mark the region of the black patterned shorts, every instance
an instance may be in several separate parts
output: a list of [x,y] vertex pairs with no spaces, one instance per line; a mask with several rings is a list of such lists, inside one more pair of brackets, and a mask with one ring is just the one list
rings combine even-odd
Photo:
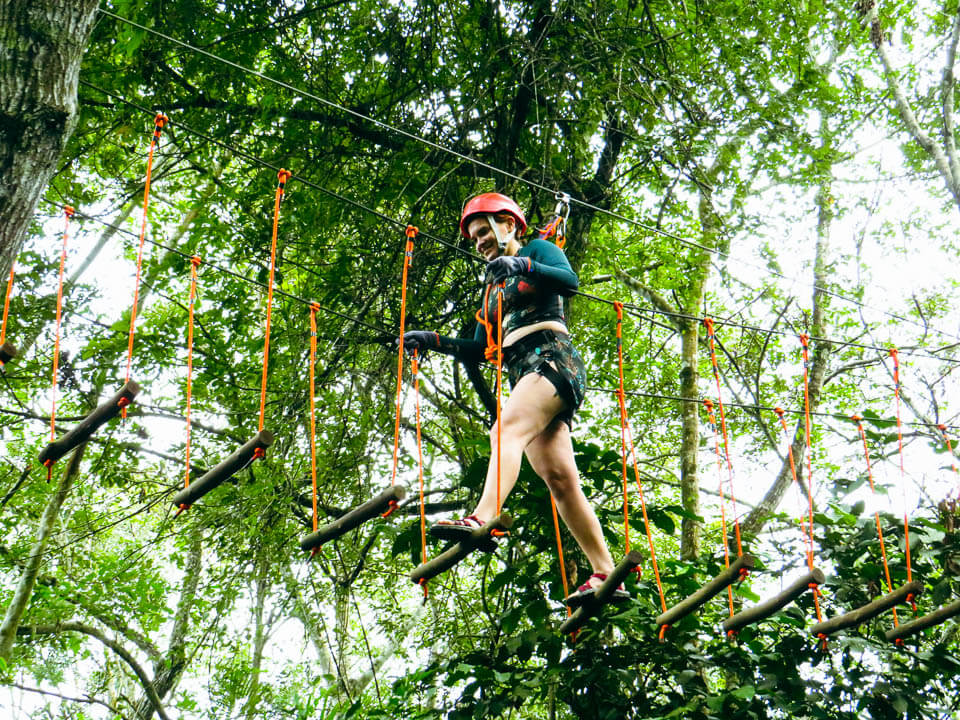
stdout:
[[511,387],[515,387],[522,377],[531,373],[538,373],[553,384],[558,394],[565,402],[567,407],[556,416],[572,427],[573,414],[583,402],[586,384],[586,372],[584,363],[571,341],[569,335],[548,330],[541,330],[528,335],[504,349],[504,364],[507,369]]

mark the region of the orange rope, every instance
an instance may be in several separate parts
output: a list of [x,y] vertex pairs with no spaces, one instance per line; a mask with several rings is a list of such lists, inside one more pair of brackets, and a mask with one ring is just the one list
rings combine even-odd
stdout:
[[[194,317],[197,282],[197,274],[198,268],[202,261],[200,257],[195,255],[191,259],[191,282],[189,298],[188,315],[187,360],[186,405],[185,417],[186,423],[184,488],[189,487],[190,479],[191,420],[192,390],[193,349],[194,327]],[[186,510],[189,506],[181,505],[179,510]]]
[[[851,420],[855,422],[863,445],[868,478],[872,495],[876,499],[876,494],[868,445],[866,435],[861,422],[862,418],[857,415],[852,415]],[[874,517],[880,546],[888,593],[893,591],[892,584],[884,538],[881,525],[879,511],[875,510]],[[897,607],[893,607],[893,615],[894,627],[898,627]]]
[[310,436],[312,491],[312,504],[313,516],[312,520],[313,532],[318,530],[318,499],[317,476],[316,447],[315,384],[315,369],[317,350],[317,330],[316,313],[320,308],[319,304],[313,302],[310,306],[310,356],[309,379],[310,407]]
[[505,283],[501,283],[498,288],[497,299],[497,343],[496,347],[497,391],[497,458],[496,462],[497,484],[497,496],[496,501],[497,513],[499,517],[501,510],[501,434],[502,418],[501,411],[502,389],[502,333],[503,329],[502,320],[502,291]]
[[[717,426],[713,402],[705,398],[703,402],[707,410],[708,416],[708,424],[712,432],[714,440],[714,452],[717,459],[718,477],[718,491],[720,499],[722,542],[723,547],[725,568],[730,568],[727,521],[726,516],[726,500],[723,488],[723,458],[719,444],[719,430]],[[729,611],[730,618],[734,615],[733,594],[732,587],[727,587]],[[741,577],[747,577],[743,573]]]
[[[149,150],[146,173],[141,226],[139,242],[134,297],[132,306],[128,342],[128,355],[126,368],[125,381],[130,381],[136,321],[139,301],[139,288],[142,271],[144,245],[146,232],[153,159],[155,149],[161,135],[161,130],[169,119],[159,112],[155,117],[155,126]],[[126,406],[121,411],[124,420],[126,417]]]
[[629,453],[632,457],[636,484],[638,489],[643,519],[651,557],[651,562],[657,585],[663,612],[667,610],[664,594],[643,491],[639,471],[638,461],[629,425],[625,399],[622,339],[623,304],[619,302],[613,302],[617,315],[616,340],[618,354],[619,386],[618,396],[620,409],[622,458],[622,472],[624,503],[625,536],[626,540],[625,553],[630,553],[629,536],[629,508],[627,492],[627,457],[629,444]]
[[268,373],[272,302],[278,232],[279,213],[286,182],[290,177],[292,173],[282,168],[278,173],[278,184],[275,194],[275,204],[272,231],[270,269],[269,273],[265,330],[264,355],[263,359],[261,389],[260,413],[258,429],[264,430],[266,394]]
[[[6,332],[10,300],[11,296],[15,270],[15,259],[11,264],[5,296],[2,320],[0,324],[0,346],[5,342]],[[0,367],[4,366],[1,360],[0,362]]]
[[[57,380],[59,356],[60,352],[60,337],[62,316],[63,286],[64,272],[67,253],[67,245],[70,220],[74,214],[74,208],[70,206],[64,206],[65,222],[59,270],[55,328],[55,341],[52,366],[52,389],[50,429],[50,443],[56,440],[55,425]],[[48,470],[48,480],[52,478],[52,461],[48,460],[44,463]]]
[[[569,589],[563,549],[557,508],[555,500],[551,492],[551,506],[557,544],[564,598],[568,597],[570,593]],[[572,610],[568,604],[566,607],[568,617],[572,614]]]
[[[812,450],[812,429],[810,409],[809,378],[809,353],[808,349],[809,337],[805,333],[799,336],[802,350],[804,387],[804,405],[806,456],[808,490],[807,494],[808,502],[808,517],[807,524],[808,536],[807,563],[810,570],[814,570],[814,528]],[[822,622],[822,617],[819,599],[820,593],[817,586],[810,584],[813,591],[815,609],[818,622]]]
[[[419,484],[420,516],[422,563],[427,563],[426,537],[425,504],[423,464],[419,386],[418,363],[418,354],[415,349],[411,363],[411,369],[413,376],[414,386],[416,421],[416,431],[419,466]],[[419,582],[423,588],[424,600],[428,597],[428,587],[426,578],[422,578]]]
[[403,339],[405,331],[406,305],[408,270],[412,263],[412,257],[414,245],[413,240],[420,231],[414,226],[408,225],[405,232],[407,238],[405,248],[402,275],[400,321],[398,351],[396,404],[395,432],[393,455],[393,466],[391,478],[391,486],[395,485],[397,472],[401,410],[401,401],[403,366],[404,346]]
[[[725,412],[722,397],[719,368],[715,349],[714,330],[714,325],[711,318],[704,318],[703,322],[707,330],[709,342],[711,361],[717,388],[717,398],[720,417],[724,451],[728,473],[728,485],[734,517],[735,534],[738,557],[743,555],[737,503],[734,495],[733,470],[729,446]],[[726,544],[726,534],[723,540]]]
[[[912,573],[909,528],[907,509],[907,500],[905,484],[905,475],[901,418],[900,387],[899,362],[897,348],[890,348],[889,353],[894,365],[894,392],[896,401],[899,461],[900,468],[901,486],[903,495],[904,511],[905,555],[907,574],[907,582],[912,582]],[[917,610],[915,604],[913,604],[913,611]]]
[[[951,457],[951,468],[954,472],[956,474],[960,475],[960,470],[955,461],[955,457],[950,439],[949,438],[946,433],[947,426],[941,423],[937,425],[937,429],[941,431],[942,438]],[[960,497],[960,488],[958,488],[958,497]]]

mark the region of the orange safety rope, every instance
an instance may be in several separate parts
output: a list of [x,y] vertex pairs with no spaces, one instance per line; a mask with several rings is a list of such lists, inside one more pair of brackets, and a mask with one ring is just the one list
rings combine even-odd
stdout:
[[395,486],[398,464],[399,438],[401,414],[401,400],[403,367],[404,345],[403,340],[405,329],[408,270],[412,263],[414,245],[413,241],[419,231],[417,227],[408,224],[405,233],[407,238],[405,247],[402,274],[400,322],[398,347],[396,405],[395,430],[393,457],[393,466],[391,478],[391,486]]
[[[191,258],[191,281],[188,311],[187,366],[186,397],[186,404],[185,419],[186,423],[185,436],[185,457],[184,488],[189,487],[190,479],[191,420],[193,351],[194,323],[194,317],[197,282],[197,272],[202,260],[198,255]],[[177,514],[188,509],[189,505],[180,505]]]
[[[66,260],[69,223],[74,214],[74,208],[70,206],[64,206],[65,222],[59,269],[55,330],[55,341],[52,365],[52,375],[50,433],[50,443],[56,440],[55,425],[57,380],[59,356],[60,352],[60,336],[62,316],[63,284],[65,264]],[[49,459],[44,463],[48,471],[48,482],[52,477],[52,470],[53,462]]]
[[[275,203],[272,229],[271,252],[268,286],[263,365],[262,370],[260,411],[258,430],[264,430],[267,381],[268,374],[271,319],[273,289],[275,270],[279,215],[280,207],[284,193],[286,181],[290,178],[291,173],[282,168],[278,173],[278,183],[275,195]],[[256,452],[254,457],[262,457],[265,452],[261,449]]]
[[504,283],[498,285],[497,302],[497,331],[496,364],[497,403],[496,407],[497,441],[497,450],[496,469],[497,479],[496,500],[497,513],[499,517],[501,510],[501,433],[502,425],[501,421],[502,383],[502,352],[503,330],[502,300]]
[[[737,506],[734,493],[733,476],[733,470],[730,452],[724,406],[722,400],[720,376],[715,347],[715,337],[714,324],[712,318],[704,318],[703,322],[707,330],[711,359],[717,390],[717,399],[720,417],[724,451],[728,473],[728,486],[734,517],[735,535],[738,557],[743,555],[740,527]],[[726,534],[723,540],[726,544]]]
[[[155,126],[149,150],[146,173],[141,226],[139,241],[136,275],[133,303],[131,313],[128,343],[128,353],[125,378],[126,383],[130,381],[136,321],[139,299],[139,289],[142,271],[143,256],[148,214],[149,198],[154,152],[161,135],[161,130],[169,118],[159,112],[155,117]],[[121,409],[122,418],[126,419],[126,406]]]
[[[551,492],[551,507],[557,544],[564,598],[568,597],[570,593],[569,588],[562,542],[557,508],[555,500]],[[566,607],[568,617],[572,616],[572,610],[568,604]]]
[[[809,379],[809,336],[802,333],[799,337],[802,349],[804,388],[804,405],[806,457],[808,489],[807,495],[808,501],[808,509],[807,528],[808,534],[807,563],[810,570],[814,570],[814,528],[812,450],[812,430],[810,408]],[[816,584],[811,583],[810,589],[813,590],[814,602],[818,622],[822,622],[822,617],[819,599],[820,595],[819,589]],[[792,463],[792,446],[791,448],[791,465]],[[825,644],[827,639],[821,638]]]
[[[868,478],[872,496],[876,499],[876,494],[869,451],[866,434],[862,425],[862,418],[858,415],[852,415],[851,420],[856,423],[857,427],[863,446]],[[893,591],[893,589],[884,538],[881,525],[879,511],[875,509],[874,517],[879,541],[888,593]],[[892,607],[893,614],[894,628],[899,624],[896,607]]]
[[[718,479],[718,492],[720,501],[722,542],[725,568],[730,568],[728,534],[728,528],[726,518],[726,499],[723,487],[723,456],[720,450],[719,439],[719,430],[717,426],[713,401],[705,398],[703,402],[708,414],[708,424],[714,437],[714,453],[717,459]],[[734,616],[733,594],[732,587],[727,587],[729,611],[730,617]],[[746,578],[748,572],[745,568],[740,571],[741,580]]]
[[[894,369],[893,375],[894,379],[894,392],[896,400],[898,443],[900,474],[904,508],[905,557],[907,573],[907,582],[912,582],[912,573],[907,502],[905,479],[902,427],[901,420],[900,383],[899,362],[897,348],[890,348],[889,354],[893,361]],[[911,598],[911,603],[915,612],[917,607]]]
[[[941,423],[937,425],[937,429],[941,431],[942,438],[951,457],[951,468],[955,474],[960,475],[960,470],[955,461],[955,457],[950,439],[949,438],[946,433],[947,426]],[[960,497],[960,487],[958,487],[958,497]]]
[[[418,364],[418,352],[414,350],[411,367],[414,383],[416,431],[419,466],[419,490],[420,512],[421,546],[421,553],[422,563],[427,563],[426,536],[425,505],[424,483],[421,424]],[[423,589],[425,602],[428,596],[428,582],[426,578],[420,578],[419,583]]]
[[[625,400],[623,350],[622,341],[623,302],[613,302],[617,314],[616,341],[618,355],[619,387],[618,395],[620,414],[622,458],[622,478],[624,505],[625,543],[625,553],[630,553],[629,534],[629,507],[627,491],[627,455],[632,456],[635,479],[637,485],[648,544],[651,555],[651,562],[657,585],[663,612],[667,610],[664,592],[662,586],[644,495],[640,478],[638,462],[627,413]],[[667,628],[663,626],[660,630],[662,639]]]
[[[0,323],[0,346],[5,342],[6,331],[9,311],[10,300],[12,291],[15,269],[15,259],[11,265],[6,289],[3,312],[2,319]],[[0,360],[0,369],[5,364]]]
[[312,492],[312,527],[314,534],[318,529],[318,499],[317,476],[316,447],[315,384],[315,370],[317,350],[317,329],[316,314],[321,309],[318,303],[313,302],[310,306],[310,358],[309,377],[310,411],[310,437]]

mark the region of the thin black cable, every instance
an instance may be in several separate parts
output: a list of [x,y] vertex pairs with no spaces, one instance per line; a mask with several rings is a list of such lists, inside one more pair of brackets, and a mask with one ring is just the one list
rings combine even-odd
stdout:
[[[381,121],[327,99],[221,57],[123,17],[100,8],[101,13],[194,52],[205,56],[326,106],[333,108],[430,147],[537,189],[556,195],[557,191],[527,178],[522,177],[464,154],[423,137]],[[693,248],[705,251],[724,259],[731,259],[731,254],[688,239],[671,232],[577,198],[570,197],[570,201],[596,213],[601,213]],[[874,310],[896,320],[921,327],[916,321],[879,308],[874,308],[859,301],[805,280],[790,277],[764,266],[742,260],[744,264],[760,270],[766,274],[786,281],[809,285],[814,289],[863,309]],[[925,328],[952,339],[960,340],[960,336],[935,328]]]
[[[680,402],[701,404],[707,398],[693,398],[667,395],[637,391],[624,390],[624,394],[637,397]],[[739,409],[776,412],[776,408],[762,405],[724,401],[724,407],[735,407]],[[850,421],[852,416],[838,413],[832,413],[812,411],[809,413],[813,416],[839,420]],[[604,393],[619,393],[619,388],[592,386],[587,386],[585,390]],[[916,422],[904,421],[903,424],[918,427],[939,428],[939,424],[923,422]],[[782,409],[784,413],[796,415],[805,415],[803,410]],[[960,425],[943,425],[947,428],[960,431]],[[864,418],[868,423],[870,418]]]

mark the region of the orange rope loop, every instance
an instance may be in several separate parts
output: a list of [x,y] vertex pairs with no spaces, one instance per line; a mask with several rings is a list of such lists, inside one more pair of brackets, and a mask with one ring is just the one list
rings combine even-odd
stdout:
[[[189,487],[190,478],[191,422],[192,389],[194,323],[195,302],[197,293],[197,276],[198,268],[202,262],[199,256],[194,255],[191,259],[191,282],[189,294],[188,315],[187,360],[185,427],[185,457],[184,488]],[[181,505],[178,510],[178,514],[190,507],[187,505]]]
[[[139,289],[142,272],[143,256],[148,216],[149,198],[154,152],[161,136],[161,131],[169,118],[159,112],[155,117],[155,126],[149,149],[145,180],[144,194],[142,212],[133,303],[131,311],[128,345],[128,354],[126,368],[125,381],[130,381],[136,321],[139,302]],[[121,417],[126,418],[126,410],[124,406]]]
[[[13,261],[10,270],[6,289],[3,312],[2,319],[0,323],[0,346],[5,342],[7,324],[9,312],[9,307],[12,290],[15,271],[15,261]],[[0,360],[0,369],[5,364]]]
[[[622,339],[623,306],[621,302],[613,302],[617,314],[616,341],[618,357],[619,384],[618,395],[620,411],[622,459],[622,474],[625,539],[625,552],[630,553],[629,534],[629,505],[628,501],[627,460],[628,451],[633,460],[633,468],[640,501],[645,530],[651,555],[651,562],[657,585],[663,612],[667,610],[657,559],[640,476],[637,456],[631,432],[626,408],[624,384],[624,369]],[[639,566],[633,569],[638,575],[642,572]]]
[[396,408],[393,459],[391,479],[391,486],[395,486],[397,473],[398,463],[402,384],[404,349],[403,339],[405,332],[406,306],[407,292],[408,270],[412,263],[414,240],[419,230],[412,225],[408,225],[405,231],[407,239],[405,246],[402,272],[400,322],[398,347],[396,400],[395,404]]
[[[871,490],[872,497],[876,499],[876,494],[867,438],[862,423],[862,418],[858,415],[852,415],[851,420],[856,423],[859,434],[863,445],[868,479]],[[888,593],[893,591],[885,543],[881,525],[879,511],[875,510],[874,514],[877,533],[880,547]],[[893,612],[894,627],[898,626],[899,622],[895,606]]]
[[262,371],[260,411],[258,430],[264,430],[267,382],[269,362],[269,354],[273,290],[275,271],[279,216],[280,207],[285,191],[285,185],[292,173],[282,168],[278,173],[278,183],[275,194],[275,202],[272,228],[271,251],[266,310],[264,351]]
[[[64,270],[67,254],[67,246],[70,220],[74,214],[74,209],[70,206],[64,206],[65,221],[59,269],[55,329],[55,343],[53,352],[52,371],[50,434],[50,442],[54,441],[56,436],[55,431],[56,399],[58,368],[59,361],[62,317]],[[52,463],[48,467],[48,471],[52,473]]]
[[[718,490],[720,502],[722,542],[724,557],[725,568],[730,568],[730,558],[728,538],[728,528],[726,518],[726,499],[723,487],[723,459],[719,445],[719,433],[714,412],[714,403],[709,399],[704,399],[703,403],[707,411],[708,425],[713,435],[714,443],[714,452],[717,460],[718,480]],[[734,613],[732,587],[727,587],[729,611],[731,618]],[[741,580],[747,576],[742,574],[747,568],[742,568],[741,573]]]
[[[715,348],[715,332],[713,320],[707,316],[703,321],[707,330],[713,371],[717,388],[717,400],[719,411],[723,441],[723,445],[728,474],[728,486],[734,517],[735,537],[738,557],[743,555],[739,518],[734,490],[733,477],[733,469],[729,447],[728,434],[725,413],[722,397],[719,368]],[[723,540],[726,544],[726,533]]]
[[907,511],[907,500],[905,484],[905,476],[901,414],[900,387],[900,369],[897,349],[894,347],[889,349],[889,355],[892,359],[894,367],[894,392],[896,400],[896,413],[898,440],[898,447],[900,474],[904,508],[903,508],[905,543],[905,555],[907,574],[907,582],[912,582],[912,571],[908,516]]
[[310,334],[310,356],[309,377],[310,411],[310,437],[312,492],[312,504],[313,516],[312,520],[313,532],[317,532],[318,526],[318,499],[317,476],[316,447],[315,381],[315,370],[317,350],[317,326],[316,315],[321,306],[314,302],[309,306]]

